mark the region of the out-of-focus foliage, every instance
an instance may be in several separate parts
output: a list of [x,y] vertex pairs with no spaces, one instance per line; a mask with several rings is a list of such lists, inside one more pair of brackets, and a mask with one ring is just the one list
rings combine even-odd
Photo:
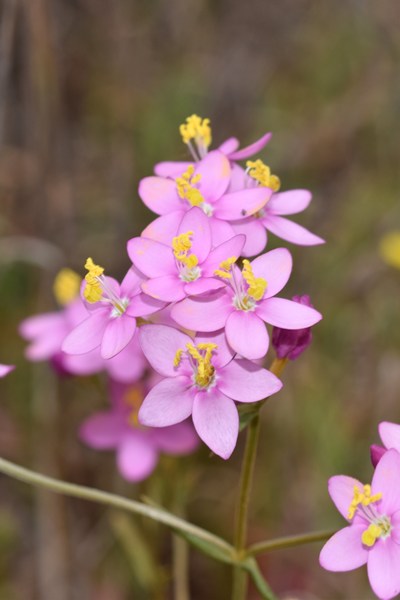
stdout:
[[[116,0],[107,3],[96,0],[1,0],[0,5],[0,293],[1,362],[18,363],[18,371],[1,383],[0,453],[23,464],[72,480],[135,496],[142,490],[121,483],[111,459],[84,448],[77,440],[76,427],[83,417],[107,402],[99,379],[56,381],[45,365],[32,367],[22,361],[23,343],[17,338],[17,322],[31,313],[53,309],[52,280],[60,265],[81,270],[88,255],[119,276],[128,267],[125,240],[139,234],[150,218],[135,192],[140,178],[150,173],[156,160],[185,158],[177,127],[192,112],[211,118],[215,143],[234,134],[246,144],[268,129],[275,135],[262,157],[282,179],[282,189],[305,187],[315,192],[312,208],[298,220],[328,240],[325,247],[292,248],[295,268],[286,296],[308,293],[325,318],[315,329],[313,346],[285,374],[286,388],[266,406],[252,509],[251,540],[340,525],[325,488],[328,476],[342,472],[370,480],[369,443],[376,441],[378,420],[400,421],[400,274],[382,261],[378,249],[381,237],[400,223],[399,118],[400,5],[392,1],[283,0],[279,2],[224,0]],[[121,541],[120,531],[101,508],[49,495],[0,478],[0,596],[9,599],[69,600],[74,599],[118,600],[168,597],[170,546],[168,535],[156,546],[158,525],[143,522]],[[144,489],[149,496],[180,511],[182,491],[189,485],[187,513],[191,519],[229,537],[241,446],[227,464],[201,451],[202,470],[190,459],[164,462]],[[279,595],[305,600],[371,598],[364,572],[335,576],[319,569],[317,546],[283,551],[262,557],[261,567]],[[191,559],[191,587],[193,599],[229,597],[229,570],[193,552]],[[132,539],[151,546],[153,555],[145,560],[162,564],[156,577],[137,577],[130,561],[135,555],[123,548]]]

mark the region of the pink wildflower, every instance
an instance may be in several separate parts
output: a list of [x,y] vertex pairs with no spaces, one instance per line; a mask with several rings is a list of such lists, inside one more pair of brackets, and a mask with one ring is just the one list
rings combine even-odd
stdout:
[[350,571],[367,563],[369,581],[375,594],[382,600],[389,600],[400,594],[400,454],[392,448],[381,459],[375,471],[371,486],[362,484],[358,480],[345,476],[333,476],[329,482],[329,493],[339,512],[351,523],[336,533],[324,546],[320,555],[320,563],[323,568],[332,571]]
[[2,378],[6,376],[15,369],[15,365],[12,365],[0,364],[0,378]]
[[273,297],[287,284],[292,268],[292,258],[287,249],[279,248],[266,253],[251,262],[245,260],[242,271],[235,265],[221,265],[219,271],[220,276],[225,278],[229,285],[222,290],[197,298],[188,298],[175,305],[170,314],[180,326],[193,331],[210,332],[225,328],[227,340],[232,349],[243,357],[250,359],[262,358],[268,352],[269,338],[264,322],[281,328],[295,330],[309,327],[322,319],[321,314],[311,307],[285,299]]
[[178,423],[192,415],[194,426],[199,436],[213,452],[225,459],[229,458],[235,447],[239,429],[239,419],[235,402],[256,402],[281,390],[282,382],[270,372],[256,364],[244,359],[233,359],[233,353],[226,344],[223,331],[211,336],[197,336],[194,340],[177,329],[162,325],[145,325],[140,328],[140,340],[144,354],[154,369],[165,378],[148,392],[139,412],[139,420],[142,424],[154,427],[162,427]]
[[384,447],[375,444],[371,446],[371,460],[373,465],[376,466],[386,451],[393,448],[400,453],[400,425],[395,423],[387,422],[381,422],[379,425],[379,433]]

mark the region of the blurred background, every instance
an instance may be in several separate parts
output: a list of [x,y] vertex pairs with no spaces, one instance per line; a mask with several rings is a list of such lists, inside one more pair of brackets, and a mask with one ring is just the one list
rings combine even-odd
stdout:
[[[343,525],[327,494],[327,478],[340,472],[370,481],[369,444],[376,441],[379,420],[400,421],[400,272],[384,263],[378,252],[382,235],[400,226],[399,194],[400,46],[400,4],[393,0],[283,0],[279,2],[226,0],[113,0],[0,0],[0,362],[18,364],[17,371],[1,382],[0,455],[45,473],[135,497],[146,494],[172,509],[177,490],[185,490],[187,517],[229,539],[244,436],[228,464],[210,456],[205,448],[177,463],[165,459],[150,480],[140,486],[126,485],[117,473],[113,456],[86,449],[77,439],[76,430],[83,417],[107,404],[102,378],[58,379],[45,364],[30,365],[23,359],[24,343],[17,334],[18,323],[27,315],[56,309],[51,283],[59,267],[66,265],[82,273],[87,255],[118,277],[130,266],[124,245],[153,218],[137,197],[137,185],[157,161],[187,158],[177,127],[193,112],[212,120],[214,146],[233,134],[246,145],[267,131],[275,132],[262,157],[282,179],[282,189],[309,188],[315,196],[309,211],[295,219],[328,241],[324,247],[302,248],[287,244],[294,255],[294,273],[284,295],[308,293],[324,316],[308,352],[286,369],[284,390],[266,406],[251,511],[250,541]],[[170,534],[152,523],[135,519],[133,529],[100,506],[47,494],[1,476],[0,481],[0,600],[121,600],[172,597]],[[288,600],[372,600],[365,570],[338,575],[323,572],[318,563],[320,544],[263,555],[260,566],[276,592]],[[230,570],[193,550],[190,554],[190,587],[194,600],[229,598]],[[281,245],[271,234],[269,248]],[[248,598],[259,597],[252,588]]]

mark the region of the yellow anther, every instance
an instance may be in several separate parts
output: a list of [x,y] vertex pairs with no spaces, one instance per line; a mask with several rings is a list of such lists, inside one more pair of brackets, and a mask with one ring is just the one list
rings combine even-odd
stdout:
[[75,299],[79,294],[81,279],[77,273],[68,268],[64,268],[59,271],[54,281],[53,290],[56,299],[59,304],[65,306]]
[[275,175],[271,174],[270,166],[269,167],[259,159],[255,161],[247,161],[246,164],[248,171],[249,175],[254,179],[259,182],[262,186],[271,188],[276,193],[280,188],[281,183],[279,178]]
[[211,134],[210,119],[204,119],[194,114],[186,118],[186,123],[180,125],[179,129],[182,139],[185,144],[189,144],[193,139],[198,144],[200,144],[206,148],[210,146],[212,138]]
[[189,269],[192,269],[198,265],[198,257],[194,254],[188,254],[192,246],[192,243],[190,238],[193,234],[193,232],[189,231],[173,238],[172,245],[173,251],[175,258]]
[[400,231],[396,231],[386,234],[382,239],[380,245],[380,252],[381,256],[386,263],[396,268],[400,269]]
[[99,277],[104,273],[104,269],[100,266],[95,264],[91,258],[88,258],[85,264],[85,268],[88,272],[85,277],[86,283],[85,288],[83,294],[85,298],[89,303],[93,303],[97,302],[101,299],[102,295],[102,289],[99,281]]
[[382,527],[376,524],[372,524],[362,533],[362,543],[367,546],[371,547],[375,544],[376,540],[380,538],[384,531]]
[[196,369],[195,372],[195,383],[201,387],[207,387],[211,382],[213,378],[215,370],[211,362],[212,358],[212,354],[215,349],[217,349],[217,345],[213,343],[205,343],[200,343],[195,346],[190,343],[186,344],[187,351],[194,361]]
[[243,261],[243,268],[242,273],[243,277],[248,285],[247,295],[257,301],[262,299],[264,295],[265,291],[267,287],[267,281],[262,278],[255,278],[250,262],[246,258]]
[[188,352],[192,357],[193,358],[198,361],[201,361],[203,357],[202,356],[197,348],[193,344],[189,343],[187,343],[186,346]]
[[194,165],[189,165],[188,169],[181,175],[183,176],[177,178],[176,181],[177,192],[180,198],[189,202],[193,206],[199,206],[204,203],[204,198],[199,190],[195,186],[201,179],[201,175],[199,174],[194,175]]
[[123,397],[123,400],[127,406],[131,409],[128,419],[128,423],[134,427],[138,427],[139,425],[138,415],[141,404],[142,404],[143,396],[139,388],[137,387],[130,387]]
[[359,505],[367,506],[378,501],[382,498],[382,493],[378,493],[374,495],[371,495],[371,486],[368,484],[363,486],[362,492],[358,487],[359,486],[354,486],[353,494],[353,498],[349,507],[348,513],[348,517],[351,521],[354,516]]
[[89,257],[86,261],[84,268],[88,271],[88,275],[87,273],[86,278],[93,276],[94,277],[98,277],[104,273],[104,268],[100,267],[102,266],[97,265],[93,262],[92,258]]
[[214,271],[214,275],[218,276],[222,278],[229,279],[231,278],[231,274],[230,272],[232,265],[236,262],[237,258],[238,257],[229,257],[229,258],[221,262],[219,266],[220,268]]
[[175,366],[173,367],[178,367],[181,361],[183,352],[183,349],[178,349],[175,355],[173,365]]

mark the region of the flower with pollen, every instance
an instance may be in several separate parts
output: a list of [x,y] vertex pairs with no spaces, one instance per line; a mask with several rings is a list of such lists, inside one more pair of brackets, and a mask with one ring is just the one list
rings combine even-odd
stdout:
[[275,192],[279,191],[281,185],[280,180],[277,176],[272,174],[269,166],[268,166],[259,159],[255,161],[247,161],[246,164],[247,169],[246,172],[256,181],[262,186],[271,188]]
[[193,157],[197,160],[203,157],[207,154],[208,147],[211,146],[212,136],[209,118],[204,119],[194,114],[186,118],[186,123],[180,124],[179,131],[183,141],[188,147]]

